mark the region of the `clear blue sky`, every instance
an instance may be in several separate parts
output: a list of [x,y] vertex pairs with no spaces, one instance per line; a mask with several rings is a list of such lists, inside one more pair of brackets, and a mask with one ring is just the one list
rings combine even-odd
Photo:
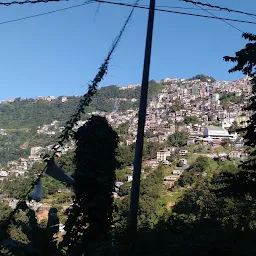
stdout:
[[[0,100],[15,97],[35,97],[39,95],[68,95],[81,94],[86,91],[86,85],[94,76],[103,59],[106,55],[112,41],[120,29],[131,8],[102,4],[96,14],[98,4],[92,4],[57,13],[8,24],[0,25],[1,38],[0,43],[0,83],[1,89]],[[232,66],[221,59],[225,55],[232,55],[244,46],[245,41],[241,37],[241,33],[218,20],[213,20],[166,13],[156,13],[150,78],[156,80],[167,77],[189,77],[201,73],[210,75],[219,80],[232,80],[242,77],[241,73],[229,74],[228,69]],[[147,10],[136,10],[129,26],[111,62],[108,74],[101,86],[113,84],[122,85],[141,83],[147,16]],[[69,2],[18,6],[0,7],[0,22],[78,4],[84,1],[74,0]],[[209,3],[250,12],[256,12],[256,0],[241,1],[227,0],[217,1],[213,0]],[[194,7],[193,5],[175,0],[156,0],[158,6],[164,5],[173,6]],[[256,20],[248,16],[232,15],[228,13],[213,12],[217,15],[228,17],[240,18],[256,22]],[[256,25],[231,23],[244,31],[254,32]],[[147,4],[150,0],[141,0],[141,4]],[[204,11],[198,12],[207,15]]]

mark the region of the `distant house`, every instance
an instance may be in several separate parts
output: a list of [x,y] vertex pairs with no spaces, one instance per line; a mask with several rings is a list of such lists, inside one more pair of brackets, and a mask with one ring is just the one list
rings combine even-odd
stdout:
[[242,153],[238,151],[233,151],[229,153],[228,156],[229,159],[240,159],[242,155]]
[[124,184],[123,182],[115,182],[115,192],[119,192],[119,190],[120,186]]
[[176,181],[176,178],[173,178],[173,175],[169,175],[171,176],[165,176],[164,179],[164,183],[163,181],[164,185],[171,187],[173,186],[175,181]]
[[182,171],[180,170],[173,170],[172,173],[174,175],[181,175]]
[[125,183],[122,182],[115,182],[115,186],[119,188],[119,187]]
[[172,154],[171,153],[169,150],[165,149],[166,150],[161,150],[157,152],[157,158],[158,162],[168,163],[167,158],[168,157]]
[[131,145],[136,142],[136,139],[130,139],[126,140],[126,142],[127,146]]
[[223,152],[220,153],[218,153],[218,158],[221,160],[226,160],[228,156],[229,155]]
[[179,153],[179,155],[184,156],[187,154],[188,154],[188,150],[180,150]]
[[56,191],[59,193],[66,193],[70,192],[70,189],[64,188],[60,188]]

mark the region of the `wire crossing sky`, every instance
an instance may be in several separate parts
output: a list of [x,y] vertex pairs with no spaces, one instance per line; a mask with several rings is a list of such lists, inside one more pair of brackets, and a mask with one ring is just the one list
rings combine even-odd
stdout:
[[[35,97],[41,95],[68,95],[83,94],[86,87],[82,87],[93,78],[111,43],[130,11],[129,7],[116,6],[108,4],[91,4],[82,6],[78,8],[68,8],[75,5],[82,5],[85,1],[76,0],[67,2],[32,4],[0,7],[0,23],[59,9],[65,9],[50,15],[44,15],[0,26],[1,35],[0,48],[0,66],[1,74],[0,79],[1,89],[0,100],[15,97]],[[155,27],[154,31],[151,73],[150,78],[156,80],[167,77],[190,77],[200,73],[210,75],[219,80],[231,80],[241,78],[241,74],[229,74],[228,70],[233,64],[223,62],[222,57],[226,55],[232,55],[244,46],[245,42],[241,37],[241,33],[219,20],[193,17],[170,13],[156,12]],[[131,22],[110,65],[108,75],[101,86],[114,84],[121,85],[141,83],[147,16],[148,10],[136,9]],[[192,4],[179,1],[157,0],[156,4],[158,8],[205,15],[210,15],[196,6]],[[234,1],[222,0],[218,5],[232,9],[252,13],[256,10],[256,2],[252,0],[247,0],[246,5],[241,1]],[[208,6],[202,6],[218,17],[256,22],[254,18],[247,15],[211,10]],[[229,22],[241,31],[254,33],[255,25]],[[190,8],[186,10],[169,9],[163,6]],[[141,0],[140,5],[148,5],[148,0]],[[124,0],[119,2],[133,4],[133,1]],[[217,4],[213,1],[207,1],[211,4]]]

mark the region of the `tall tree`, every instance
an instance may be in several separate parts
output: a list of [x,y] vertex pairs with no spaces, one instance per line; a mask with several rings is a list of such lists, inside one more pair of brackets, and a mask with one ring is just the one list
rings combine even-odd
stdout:
[[170,145],[176,147],[181,147],[187,145],[187,141],[189,137],[187,132],[181,131],[175,131],[175,133],[171,135],[170,134],[169,141]]
[[114,191],[115,181],[115,170],[118,164],[115,155],[118,143],[118,135],[109,125],[105,118],[97,116],[92,116],[85,125],[79,128],[75,135],[76,145],[75,157],[76,169],[74,173],[74,177],[75,181],[74,190],[75,195],[72,207],[68,213],[68,219],[65,225],[66,233],[64,240],[63,245],[68,247],[67,251],[68,255],[95,255],[97,249],[102,248],[102,243],[106,242],[108,237],[112,220],[113,204],[112,192]]
[[249,41],[243,49],[235,53],[235,57],[224,56],[225,61],[235,62],[237,64],[228,71],[233,72],[240,71],[251,78],[252,88],[252,93],[250,99],[250,103],[245,109],[251,112],[252,114],[249,119],[247,127],[244,129],[245,135],[244,133],[245,144],[249,149],[250,158],[244,163],[243,167],[249,170],[256,170],[256,138],[255,134],[256,118],[256,63],[256,35],[251,34],[247,33],[243,33],[243,38]]

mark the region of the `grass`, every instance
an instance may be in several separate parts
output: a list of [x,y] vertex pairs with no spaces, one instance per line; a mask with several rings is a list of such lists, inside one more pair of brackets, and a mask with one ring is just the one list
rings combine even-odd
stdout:
[[166,192],[160,199],[161,204],[167,207],[169,206],[167,205],[171,206],[175,204],[176,204],[179,199],[183,194],[184,193],[184,189],[182,188],[178,188],[180,189],[175,189],[175,190],[170,192]]

